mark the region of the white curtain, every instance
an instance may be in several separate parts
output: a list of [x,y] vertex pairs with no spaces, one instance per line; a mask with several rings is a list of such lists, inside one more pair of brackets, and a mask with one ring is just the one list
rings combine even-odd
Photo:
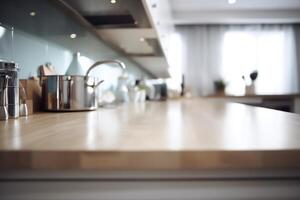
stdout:
[[259,74],[256,84],[257,94],[274,94],[295,93],[299,92],[298,83],[298,71],[296,51],[295,32],[292,25],[201,25],[197,26],[180,26],[176,28],[181,36],[183,47],[183,66],[182,66],[185,77],[187,87],[195,96],[212,94],[214,91],[213,82],[218,79],[222,79],[226,81],[227,85],[227,92],[234,94],[243,94],[245,84],[242,78],[243,75],[248,76],[251,71],[258,70]]
[[193,96],[207,95],[213,92],[213,80],[221,78],[221,61],[222,39],[226,29],[226,27],[220,26],[179,26],[177,29],[181,37],[183,50],[182,53],[182,70],[185,77],[185,84],[187,89],[191,92]]

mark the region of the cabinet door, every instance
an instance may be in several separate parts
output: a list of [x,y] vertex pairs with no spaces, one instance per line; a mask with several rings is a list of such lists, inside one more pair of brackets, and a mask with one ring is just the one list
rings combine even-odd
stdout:
[[27,181],[16,181],[0,182],[0,199],[3,200],[120,200],[196,200],[219,200],[231,200],[256,199],[265,200],[270,199],[274,200],[279,199],[300,199],[300,181],[292,180],[280,180],[242,181],[236,181],[232,180],[228,181],[144,181],[95,181],[82,180],[72,181]]

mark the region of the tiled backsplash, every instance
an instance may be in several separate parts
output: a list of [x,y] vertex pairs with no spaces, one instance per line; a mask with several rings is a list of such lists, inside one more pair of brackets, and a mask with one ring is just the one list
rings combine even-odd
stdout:
[[[36,76],[38,67],[47,62],[51,62],[59,74],[64,74],[72,61],[74,52],[80,52],[82,64],[84,71],[96,60],[117,59],[123,61],[127,67],[126,72],[132,77],[140,78],[145,77],[152,77],[135,64],[115,51],[100,40],[93,34],[71,17],[63,12],[53,1],[43,0],[2,0],[0,8],[0,35],[0,59],[8,60],[12,60],[16,62],[21,66],[20,77],[25,78],[32,76]],[[95,70],[94,75],[99,73],[104,80],[110,79],[106,83],[114,82],[121,73],[119,68],[111,66],[106,66]],[[72,39],[69,35],[76,34],[76,38]],[[11,27],[14,27],[12,32]]]

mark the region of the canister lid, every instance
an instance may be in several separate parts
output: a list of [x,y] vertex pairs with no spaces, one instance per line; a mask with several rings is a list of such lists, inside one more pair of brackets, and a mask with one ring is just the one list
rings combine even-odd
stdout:
[[19,67],[17,63],[7,61],[3,60],[0,60],[0,70],[5,70],[14,71],[19,70]]

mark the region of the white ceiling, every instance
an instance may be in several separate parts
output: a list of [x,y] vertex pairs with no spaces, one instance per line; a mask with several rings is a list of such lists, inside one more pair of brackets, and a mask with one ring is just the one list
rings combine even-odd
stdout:
[[230,5],[227,0],[169,0],[171,7],[173,18],[173,22],[176,24],[202,24],[229,23],[300,23],[300,0],[239,0],[234,4]]
[[227,3],[229,1],[225,0],[170,0],[171,5],[173,11],[184,11],[211,10],[258,10],[256,9],[264,10],[268,10],[289,9],[300,9],[300,0],[237,0],[236,4],[231,5]]

